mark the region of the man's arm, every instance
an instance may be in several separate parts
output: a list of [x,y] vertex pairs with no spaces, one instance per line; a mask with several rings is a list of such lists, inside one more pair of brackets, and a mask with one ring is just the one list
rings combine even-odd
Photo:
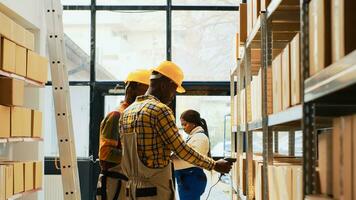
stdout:
[[121,146],[119,139],[120,140],[118,133],[118,122],[120,117],[120,113],[116,111],[109,113],[101,123],[100,130],[100,137],[99,158],[100,160],[109,162],[114,163],[119,163],[121,159],[121,155],[122,151]]

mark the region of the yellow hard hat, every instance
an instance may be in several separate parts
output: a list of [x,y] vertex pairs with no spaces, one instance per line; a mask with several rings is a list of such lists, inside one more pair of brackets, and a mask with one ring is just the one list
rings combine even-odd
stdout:
[[178,86],[176,91],[179,93],[184,93],[185,91],[185,89],[181,86],[184,78],[184,76],[183,72],[180,67],[175,64],[175,63],[169,61],[165,61],[160,64],[160,65],[153,69],[153,71],[155,71],[165,76],[174,82]]
[[140,69],[134,71],[129,73],[127,77],[124,81],[125,83],[130,82],[136,82],[141,83],[147,85],[151,84],[150,83],[150,76],[152,72],[152,70]]

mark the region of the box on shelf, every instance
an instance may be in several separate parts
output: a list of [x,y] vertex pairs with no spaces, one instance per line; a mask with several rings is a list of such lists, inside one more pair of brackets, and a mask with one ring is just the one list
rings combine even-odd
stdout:
[[34,51],[35,42],[35,38],[33,33],[27,30],[25,30],[25,47],[30,50],[33,51]]
[[36,110],[32,110],[31,113],[31,136],[35,138],[41,138],[42,136],[42,112]]
[[332,42],[332,63],[337,61],[349,53],[356,49],[356,29],[355,25],[356,21],[356,16],[354,13],[356,9],[356,0],[331,0],[331,16],[332,14],[331,21],[331,28],[332,34],[331,32]]
[[255,182],[255,200],[262,200],[263,198],[263,191],[264,193],[263,186],[263,175],[264,177],[263,170],[263,163],[260,161],[255,161],[255,165],[256,169],[255,168],[256,173]]
[[12,40],[17,44],[24,47],[25,45],[25,29],[20,25],[13,21],[11,23],[11,30]]
[[245,90],[247,97],[247,106],[246,110],[247,114],[247,122],[250,122],[252,119],[251,104],[251,85],[249,84],[247,84],[246,91]]
[[314,75],[326,67],[331,64],[331,15],[330,13],[331,1],[327,0],[312,0],[309,4],[309,39],[310,57],[309,55],[310,61],[310,76]]
[[239,182],[240,188],[241,189],[243,194],[246,195],[247,191],[247,187],[246,182],[247,178],[246,173],[247,161],[243,156],[239,156],[241,157],[238,159],[240,159],[239,164],[240,162],[239,170],[240,178]]
[[282,109],[282,68],[281,62],[282,60],[281,55],[278,55],[272,62],[272,70],[273,88],[273,113],[277,113],[281,111]]
[[245,101],[246,103],[245,96],[246,94],[245,89],[242,89],[240,92],[240,110],[239,108],[240,112],[240,123],[238,123],[242,126],[244,126],[246,122],[246,115],[245,117],[246,110]]
[[0,30],[0,34],[4,36],[9,39],[11,39],[11,22],[12,20],[4,14],[0,12],[0,25],[1,29]]
[[4,105],[17,106],[21,106],[23,105],[24,97],[24,82],[20,80],[13,79],[4,77],[0,77],[0,104]]
[[12,196],[14,193],[14,170],[13,165],[5,164],[0,164],[0,200],[5,200]]
[[6,138],[10,137],[11,130],[10,127],[11,116],[10,113],[10,107],[0,105],[0,120],[1,124],[0,129],[0,138]]
[[11,107],[11,136],[14,137],[31,137],[31,110],[26,108],[20,107]]
[[32,162],[25,162],[24,165],[24,181],[25,191],[33,190],[34,188],[34,163]]
[[41,56],[36,53],[29,50],[27,52],[27,76],[28,78],[42,83],[47,82],[48,65],[48,61],[47,58]]
[[290,60],[291,76],[291,105],[296,105],[301,103],[300,92],[300,68],[301,70],[300,63],[300,39],[299,32],[293,39],[290,44],[290,56],[291,62]]
[[247,1],[247,33],[249,36],[252,31],[254,23],[253,18],[253,1],[251,0],[249,1]]
[[332,166],[333,174],[332,172],[333,182],[332,186],[333,188],[333,195],[335,199],[339,199],[340,197],[340,188],[339,179],[341,174],[340,173],[340,149],[341,145],[340,141],[341,121],[341,119],[340,118],[336,118],[334,119],[333,120],[333,125],[332,142],[333,140],[332,147],[333,148],[332,155],[333,159],[332,160],[333,164]]
[[26,76],[26,69],[27,59],[26,52],[26,48],[16,45],[16,49],[15,64],[15,73],[24,77]]
[[333,170],[332,169],[332,151],[333,153],[332,146],[332,134],[330,133],[323,133],[318,136],[318,166],[319,170],[320,182],[321,193],[323,194],[332,195],[332,190],[333,186],[332,175]]
[[34,188],[37,189],[42,188],[43,171],[43,165],[42,161],[38,161],[34,162]]
[[278,200],[298,200],[302,199],[303,195],[302,188],[302,166],[288,163],[280,163],[268,166],[268,175],[269,195],[269,199]]
[[290,71],[291,73],[290,66],[290,46],[288,43],[287,45],[283,51],[282,52],[282,109],[284,110],[290,107],[291,103],[291,80],[291,76]]
[[246,42],[247,36],[247,4],[245,3],[241,3],[239,7],[238,18],[238,20],[237,20],[239,24],[238,27],[238,32],[240,36],[240,40],[241,44],[244,44]]
[[353,154],[352,158],[353,162],[353,179],[352,177],[353,181],[353,196],[356,197],[356,168],[355,170],[356,166],[356,146],[355,148],[356,140],[356,115],[353,115],[353,128],[352,141],[353,145],[354,143],[352,153]]
[[8,72],[15,73],[16,71],[15,67],[16,65],[16,57],[15,59],[16,53],[16,44],[9,40],[4,38],[1,38],[1,62],[0,69],[1,69]]
[[12,166],[13,172],[13,194],[24,192],[24,166],[23,162],[9,161],[0,161],[0,165],[7,165]]
[[235,48],[236,54],[236,59],[239,59],[240,57],[240,53],[239,48],[240,50],[240,38],[239,33],[236,33],[236,50]]

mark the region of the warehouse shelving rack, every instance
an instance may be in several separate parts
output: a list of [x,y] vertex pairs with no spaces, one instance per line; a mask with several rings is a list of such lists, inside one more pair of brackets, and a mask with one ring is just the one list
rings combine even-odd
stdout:
[[[278,132],[273,135],[273,131],[289,131],[289,155],[294,156],[295,152],[295,130],[303,130],[303,190],[305,195],[316,193],[317,134],[319,129],[332,127],[330,117],[339,116],[356,113],[356,50],[350,53],[340,60],[334,63],[312,77],[309,77],[309,4],[310,0],[272,0],[266,11],[262,11],[246,41],[236,67],[231,71],[231,92],[232,100],[234,93],[238,95],[236,104],[232,101],[232,108],[237,109],[240,102],[239,94],[241,89],[247,88],[251,80],[251,49],[261,49],[262,87],[262,119],[232,127],[232,136],[237,136],[236,148],[238,157],[243,153],[242,144],[245,142],[247,163],[246,178],[248,188],[246,196],[241,195],[238,187],[236,191],[240,199],[253,199],[254,191],[252,175],[252,159],[253,151],[252,147],[253,131],[263,131],[263,188],[264,192],[263,199],[268,199],[268,165],[273,163],[273,140],[278,143]],[[301,36],[300,42],[301,48],[300,56],[301,70],[301,104],[275,114],[267,115],[267,68],[271,66],[273,49],[281,49],[289,42],[298,31]],[[248,96],[246,91],[245,100],[245,106],[247,111],[247,100]],[[241,141],[243,137],[239,137],[245,133],[246,141]],[[276,143],[274,152],[279,151]],[[232,120],[238,117],[233,114]],[[244,113],[247,122],[247,112]],[[241,176],[237,172],[237,177]],[[274,31],[281,31],[280,33]]]

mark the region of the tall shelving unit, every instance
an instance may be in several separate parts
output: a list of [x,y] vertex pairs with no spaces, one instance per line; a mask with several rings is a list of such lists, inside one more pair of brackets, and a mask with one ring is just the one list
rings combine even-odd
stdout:
[[[239,199],[254,199],[253,172],[253,131],[262,131],[263,135],[263,199],[268,199],[268,165],[273,165],[273,155],[275,151],[273,147],[278,148],[278,131],[289,131],[289,156],[295,156],[295,130],[303,130],[303,186],[304,196],[317,193],[317,177],[316,173],[317,155],[317,138],[318,130],[322,128],[331,128],[330,117],[339,116],[356,113],[356,50],[347,55],[340,60],[311,77],[309,75],[309,0],[272,0],[266,10],[262,10],[243,46],[243,50],[235,68],[231,72],[230,76],[231,80],[232,122],[243,117],[235,110],[239,108],[240,103],[244,103],[247,111],[248,96],[246,91],[244,102],[240,102],[241,89],[250,87],[252,73],[256,71],[251,63],[251,49],[257,49],[261,50],[262,88],[262,119],[248,122],[246,110],[244,114],[247,123],[232,125],[232,139],[235,144],[235,153],[231,156],[237,156],[236,166],[240,165],[239,159],[242,153],[246,154],[246,195],[242,195],[241,188],[237,183],[241,174],[237,173],[233,181],[233,188]],[[273,57],[273,50],[284,48],[298,32],[300,35],[300,81],[300,90],[301,104],[293,106],[278,113],[267,115],[267,69],[271,68]],[[233,100],[237,94],[237,101]],[[274,147],[273,140],[276,143]]]

